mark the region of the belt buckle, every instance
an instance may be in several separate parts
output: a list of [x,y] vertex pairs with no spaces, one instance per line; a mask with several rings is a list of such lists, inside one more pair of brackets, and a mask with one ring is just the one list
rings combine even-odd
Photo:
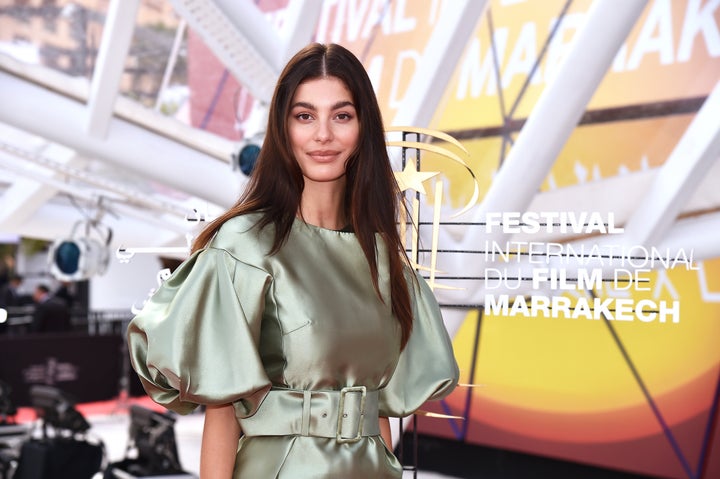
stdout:
[[[362,433],[364,421],[364,413],[365,401],[367,393],[367,388],[364,386],[353,386],[351,387],[345,387],[340,390],[340,399],[338,409],[338,419],[336,433],[336,439],[338,443],[354,443],[359,441],[362,437]],[[360,412],[358,422],[357,434],[353,437],[347,438],[342,437],[342,430],[343,414],[345,403],[345,398],[348,393],[361,393],[360,406]]]

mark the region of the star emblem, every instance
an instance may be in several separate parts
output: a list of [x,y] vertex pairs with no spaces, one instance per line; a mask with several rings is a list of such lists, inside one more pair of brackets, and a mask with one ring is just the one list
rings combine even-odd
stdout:
[[439,174],[439,172],[421,172],[417,170],[414,162],[409,161],[402,172],[395,172],[395,177],[401,191],[405,191],[408,189],[412,189],[424,195],[427,194],[423,185],[423,182]]

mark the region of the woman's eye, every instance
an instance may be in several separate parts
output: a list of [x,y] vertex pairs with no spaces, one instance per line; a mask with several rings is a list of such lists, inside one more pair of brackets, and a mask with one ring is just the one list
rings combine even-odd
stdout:
[[336,117],[340,120],[348,120],[352,118],[352,116],[348,113],[339,113]]
[[296,114],[296,118],[303,121],[307,121],[313,118],[312,117],[309,113],[301,113],[297,115]]

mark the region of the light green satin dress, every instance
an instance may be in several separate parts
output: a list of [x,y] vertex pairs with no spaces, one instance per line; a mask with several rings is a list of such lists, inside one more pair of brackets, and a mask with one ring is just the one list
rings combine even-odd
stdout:
[[414,318],[413,332],[404,350],[400,352],[400,328],[390,309],[388,260],[383,241],[378,241],[379,286],[385,301],[378,300],[365,257],[354,234],[324,229],[296,220],[287,242],[277,254],[268,256],[274,233],[272,225],[260,230],[256,225],[258,214],[247,214],[227,221],[208,247],[187,259],[150,299],[128,327],[128,340],[132,363],[149,395],[158,403],[184,415],[200,404],[233,404],[244,435],[239,442],[234,477],[238,479],[397,478],[402,476],[401,465],[379,436],[376,416],[405,417],[419,408],[426,400],[439,399],[450,393],[457,383],[458,369],[437,302],[423,278],[409,282]]

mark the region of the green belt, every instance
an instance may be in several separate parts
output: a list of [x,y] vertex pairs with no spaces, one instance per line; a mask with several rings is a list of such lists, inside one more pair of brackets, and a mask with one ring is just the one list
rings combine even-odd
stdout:
[[285,389],[271,389],[254,415],[239,420],[243,433],[248,436],[264,436],[297,435],[336,438],[339,443],[357,442],[364,436],[376,436],[380,434],[378,415],[378,390],[368,391],[365,386],[354,386],[336,390],[317,391]]

